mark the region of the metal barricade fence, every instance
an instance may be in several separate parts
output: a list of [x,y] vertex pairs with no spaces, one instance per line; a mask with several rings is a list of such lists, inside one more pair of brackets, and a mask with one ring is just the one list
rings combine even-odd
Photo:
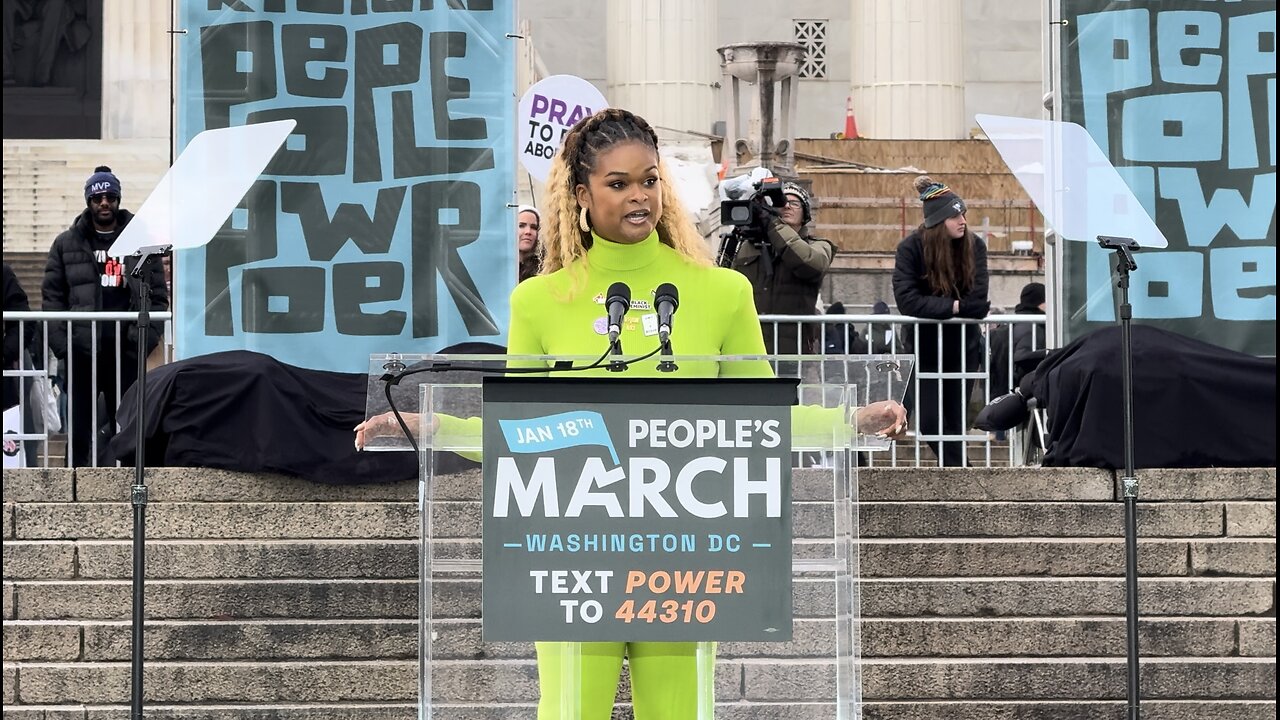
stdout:
[[[1014,325],[1045,323],[1042,315],[993,315],[981,320],[956,319],[940,321],[898,315],[868,314],[803,316],[761,315],[763,331],[774,348],[782,335],[812,339],[814,347],[806,349],[818,360],[837,360],[850,354],[906,353],[905,347],[920,347],[920,337],[927,333],[940,333],[944,325],[959,325],[963,343],[968,341],[971,333],[979,333],[982,360],[971,368],[965,358],[959,371],[931,371],[917,367],[912,376],[908,407],[912,420],[910,432],[893,453],[869,453],[864,460],[871,466],[929,466],[938,464],[926,444],[933,442],[961,442],[969,466],[1000,466],[1021,464],[1025,454],[1012,434],[1008,440],[970,429],[976,412],[1007,390],[991,387],[991,332],[1004,325],[1012,339]],[[62,322],[70,339],[72,323],[91,323],[95,340],[88,360],[96,370],[102,353],[112,353],[100,359],[115,369],[111,407],[118,407],[124,384],[132,384],[133,378],[120,378],[121,362],[129,327],[137,321],[135,312],[3,312],[4,323],[17,322],[22,357],[32,358],[20,368],[3,368],[4,378],[19,378],[19,411],[23,419],[22,432],[6,433],[6,440],[26,443],[35,453],[35,463],[28,452],[27,465],[69,464],[75,441],[75,408],[70,400],[86,381],[91,395],[97,397],[100,392],[97,373],[70,372],[65,361],[57,361],[58,372],[54,374],[55,358],[48,345],[48,326]],[[921,432],[920,383],[955,379],[971,381],[975,391],[968,397],[954,398],[968,409],[965,433]],[[62,431],[51,437],[33,415],[29,395],[32,378],[41,376],[65,380],[61,413]],[[152,312],[151,320],[164,323],[164,339],[152,356],[161,363],[172,360],[172,313]],[[99,402],[89,403],[89,428],[100,429],[103,419]],[[109,324],[114,326],[114,341],[107,347],[98,347],[99,329]],[[98,431],[89,440],[89,465],[96,465],[101,448]],[[50,440],[64,440],[67,448],[61,460],[50,452]],[[1007,367],[1013,368],[1013,342],[1008,343],[1002,359]],[[36,324],[34,347],[27,347],[27,326]],[[935,410],[941,415],[944,396],[939,391]],[[942,366],[939,348],[936,366]],[[813,364],[821,370],[822,362]]]
[[[1022,465],[1027,455],[1022,444],[1027,441],[1019,432],[1000,436],[971,428],[978,411],[1009,389],[991,387],[992,332],[1003,326],[1010,339],[1000,359],[1012,374],[1015,325],[1044,325],[1044,315],[1021,314],[991,315],[981,320],[962,319],[936,320],[885,314],[847,314],[843,315],[761,315],[761,321],[767,343],[773,348],[785,347],[788,338],[805,338],[811,343],[800,352],[814,355],[816,360],[837,360],[851,354],[916,354],[906,348],[921,348],[921,338],[933,332],[939,338],[945,325],[959,326],[961,348],[966,346],[976,332],[980,350],[978,363],[972,365],[962,352],[959,370],[926,370],[917,362],[906,401],[911,422],[907,438],[898,442],[893,453],[867,453],[861,460],[872,466],[936,466],[938,462],[928,443],[960,442],[968,465],[982,467]],[[921,382],[941,383],[946,379],[972,382],[973,391],[963,396],[944,398],[945,389],[937,394],[935,412],[942,417],[944,401],[961,403],[966,410],[964,432],[952,433],[941,431],[921,432]],[[932,366],[942,368],[942,342],[937,342]],[[822,374],[826,365],[817,361],[812,364]],[[1032,333],[1033,342],[1042,341],[1045,335]],[[962,392],[966,383],[960,383],[956,392]]]
[[[118,408],[122,394],[136,379],[136,367],[126,369],[127,377],[122,377],[123,357],[136,353],[136,345],[128,339],[130,329],[136,326],[137,312],[88,312],[4,311],[3,316],[6,334],[12,329],[19,337],[19,368],[3,368],[3,377],[17,379],[18,411],[22,425],[15,433],[5,428],[5,442],[23,443],[26,466],[32,467],[69,466],[73,464],[73,448],[87,446],[88,458],[79,465],[97,466],[105,440],[98,431],[108,419],[114,420],[114,408]],[[50,326],[63,326],[70,347],[74,327],[90,326],[92,342],[88,356],[56,358],[48,342]],[[32,406],[31,390],[36,378],[44,378],[60,392],[58,413],[61,427],[58,432],[49,432],[38,409]],[[173,360],[172,313],[152,311],[149,315],[151,322],[164,324],[162,341],[148,357],[137,361],[159,365]],[[114,338],[104,346],[99,343],[105,329]],[[104,378],[99,378],[99,369],[105,367],[115,369]],[[76,426],[88,430],[90,438],[78,437]],[[88,424],[76,413],[86,413],[90,416]],[[57,450],[58,443],[65,443],[65,450]],[[76,393],[86,393],[78,402]]]

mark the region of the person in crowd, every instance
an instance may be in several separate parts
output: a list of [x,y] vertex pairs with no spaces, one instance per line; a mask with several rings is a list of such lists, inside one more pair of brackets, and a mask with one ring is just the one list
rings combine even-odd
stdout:
[[[679,322],[673,325],[671,342],[680,353],[703,356],[764,354],[764,342],[749,283],[739,273],[717,267],[673,188],[659,153],[656,133],[645,120],[625,110],[610,107],[580,121],[569,131],[549,173],[542,274],[518,285],[511,296],[508,353],[515,355],[579,356],[600,353],[606,343],[596,328],[604,313],[603,296],[614,281],[646,293],[665,281],[679,289]],[[624,656],[628,659],[635,720],[694,717],[697,712],[697,661],[693,642],[581,643],[579,698],[561,697],[564,644],[537,642],[540,693],[539,720],[568,718],[573,707],[584,720],[610,719]],[[675,373],[658,373],[658,359],[631,366],[629,377],[769,376],[767,361],[744,363],[682,362]],[[896,438],[905,430],[905,408],[886,400],[859,408],[855,420],[860,429],[874,428]],[[395,419],[384,413],[356,426],[356,446],[373,436],[399,432]],[[638,350],[657,342],[628,314],[620,336],[626,347]],[[603,377],[613,375],[602,367],[590,372]],[[417,429],[416,418],[407,425]]]
[[[990,393],[992,398],[1012,391],[1026,374],[1035,369],[1046,355],[1045,327],[1042,322],[998,326],[990,334],[990,370],[991,384]],[[1030,282],[1022,288],[1018,305],[1014,308],[1014,314],[1044,316],[1046,304],[1045,285],[1039,282]],[[1010,340],[1012,334],[1012,351]]]
[[165,285],[169,298],[173,299],[172,272],[172,253],[167,253],[162,256],[161,260],[163,268]]
[[[898,350],[895,340],[896,336],[893,324],[886,322],[873,321],[868,328],[868,334],[871,339],[871,351],[876,354],[893,354]],[[872,315],[890,315],[890,306],[884,300],[877,300],[872,307]]]
[[[872,321],[868,325],[867,334],[871,339],[870,343],[859,331],[854,323],[843,324],[828,324],[825,329],[824,348],[827,354],[892,354],[895,350],[894,340],[895,334],[892,324]],[[842,302],[838,301],[828,306],[826,313],[830,315],[843,315],[848,312]],[[881,315],[889,315],[889,306],[883,301],[877,301],[872,308],[872,314]]]
[[[785,204],[776,210],[761,202],[754,204],[757,215],[753,224],[764,229],[765,242],[744,242],[739,247],[732,266],[750,280],[757,312],[761,314],[814,315],[822,282],[836,252],[834,243],[811,234],[810,229],[813,218],[812,204],[808,193],[797,183],[784,183]],[[820,331],[818,324],[810,323],[803,325],[803,340],[798,323],[784,323],[775,328],[771,325],[765,328],[766,349],[769,353],[790,354],[817,351]]]
[[541,266],[539,236],[541,222],[540,213],[535,207],[528,205],[519,205],[517,216],[518,282],[522,282],[538,274]]
[[[161,262],[151,262],[140,280],[131,276],[136,258],[126,258],[124,264],[107,253],[133,215],[120,207],[123,186],[108,166],[98,166],[84,184],[85,210],[52,242],[42,284],[42,309],[49,311],[105,312],[138,310],[138,282],[147,282],[151,293],[150,311],[159,312],[169,309],[169,297]],[[92,456],[94,435],[103,427],[108,438],[114,431],[117,394],[123,394],[136,379],[138,358],[135,322],[76,322],[68,323],[52,322],[48,329],[48,342],[53,354],[63,362],[70,402],[71,466],[94,465],[99,459]],[[145,357],[159,343],[163,326],[156,321],[147,328]],[[107,417],[97,417],[99,427],[93,427],[98,395],[103,396]],[[105,450],[106,442],[98,441],[98,449]]]
[[[922,204],[923,223],[897,245],[892,281],[897,310],[907,316],[937,320],[956,318],[982,319],[989,313],[987,253],[984,241],[971,232],[966,221],[966,204],[952,189],[923,175],[913,182]],[[978,371],[982,358],[980,328],[974,324],[920,324],[903,340],[907,350],[916,352],[916,373],[954,373]],[[908,401],[908,407],[919,407],[918,431],[923,435],[963,435],[967,430],[967,406],[975,381],[958,378],[923,378],[919,380],[918,406]],[[963,441],[928,440],[928,444],[943,467],[963,467],[965,450]]]
[[[824,350],[827,355],[865,354],[868,349],[868,345],[853,323],[827,323],[824,327]],[[836,301],[827,307],[826,314],[838,316],[846,314],[846,309],[841,301]]]
[[[21,369],[22,351],[34,352],[35,322],[22,323],[6,320],[3,324],[3,368],[10,370]],[[3,310],[7,312],[12,311],[30,311],[28,298],[11,266],[6,261],[3,265]],[[20,377],[4,377],[3,382],[3,408],[6,410],[19,404],[21,389]]]
[[[4,346],[3,361],[5,369],[43,368],[44,359],[39,324],[34,322],[5,321],[4,326]],[[30,311],[28,297],[15,272],[8,263],[3,263],[3,273],[4,311]],[[33,383],[30,378],[4,377],[3,407],[7,411],[20,404],[22,398],[30,398]],[[40,411],[35,402],[28,401],[21,410],[21,427],[31,432],[42,426],[37,426],[36,415]],[[28,464],[34,463],[40,452],[41,442],[37,440],[24,441],[25,449],[25,459]]]

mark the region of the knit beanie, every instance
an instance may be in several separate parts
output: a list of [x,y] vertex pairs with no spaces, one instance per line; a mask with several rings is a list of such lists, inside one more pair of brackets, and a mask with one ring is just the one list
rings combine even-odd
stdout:
[[86,182],[84,188],[84,195],[86,202],[94,195],[105,194],[112,194],[118,198],[122,197],[122,186],[116,175],[112,173],[110,168],[106,166],[98,166]]
[[1046,298],[1046,289],[1044,283],[1032,282],[1025,285],[1021,291],[1018,307],[1028,309],[1038,309],[1039,305],[1045,302]]
[[927,176],[920,176],[914,182],[914,188],[919,193],[919,197],[923,204],[924,227],[931,228],[954,216],[964,214],[967,208],[963,200],[944,184],[936,182]]
[[538,218],[539,224],[541,220],[540,214],[536,207],[529,205],[522,205],[524,204],[518,206],[517,212],[517,216],[524,212],[531,212]]
[[812,210],[810,196],[803,186],[793,182],[788,182],[783,184],[783,191],[784,195],[793,195],[802,202],[802,224],[808,224],[812,218]]

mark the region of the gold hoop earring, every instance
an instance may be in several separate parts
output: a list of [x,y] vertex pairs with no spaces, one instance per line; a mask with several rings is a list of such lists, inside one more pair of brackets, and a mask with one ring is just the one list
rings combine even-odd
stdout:
[[579,217],[579,227],[583,233],[587,233],[591,232],[591,227],[589,223],[587,210],[585,207],[581,207]]

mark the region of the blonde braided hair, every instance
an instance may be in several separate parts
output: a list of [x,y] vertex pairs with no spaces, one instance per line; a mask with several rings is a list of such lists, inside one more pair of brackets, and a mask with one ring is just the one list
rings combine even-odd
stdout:
[[658,153],[657,134],[643,118],[620,108],[607,108],[579,121],[567,134],[559,153],[553,159],[547,181],[546,216],[541,237],[541,274],[548,274],[565,267],[575,274],[581,272],[578,266],[593,242],[591,232],[584,232],[579,225],[582,210],[576,200],[576,186],[588,183],[600,154],[621,143],[638,142],[652,149],[658,157],[657,166],[663,209],[656,226],[659,240],[697,264],[708,266],[713,265],[709,249],[694,226],[669,180],[665,164]]

